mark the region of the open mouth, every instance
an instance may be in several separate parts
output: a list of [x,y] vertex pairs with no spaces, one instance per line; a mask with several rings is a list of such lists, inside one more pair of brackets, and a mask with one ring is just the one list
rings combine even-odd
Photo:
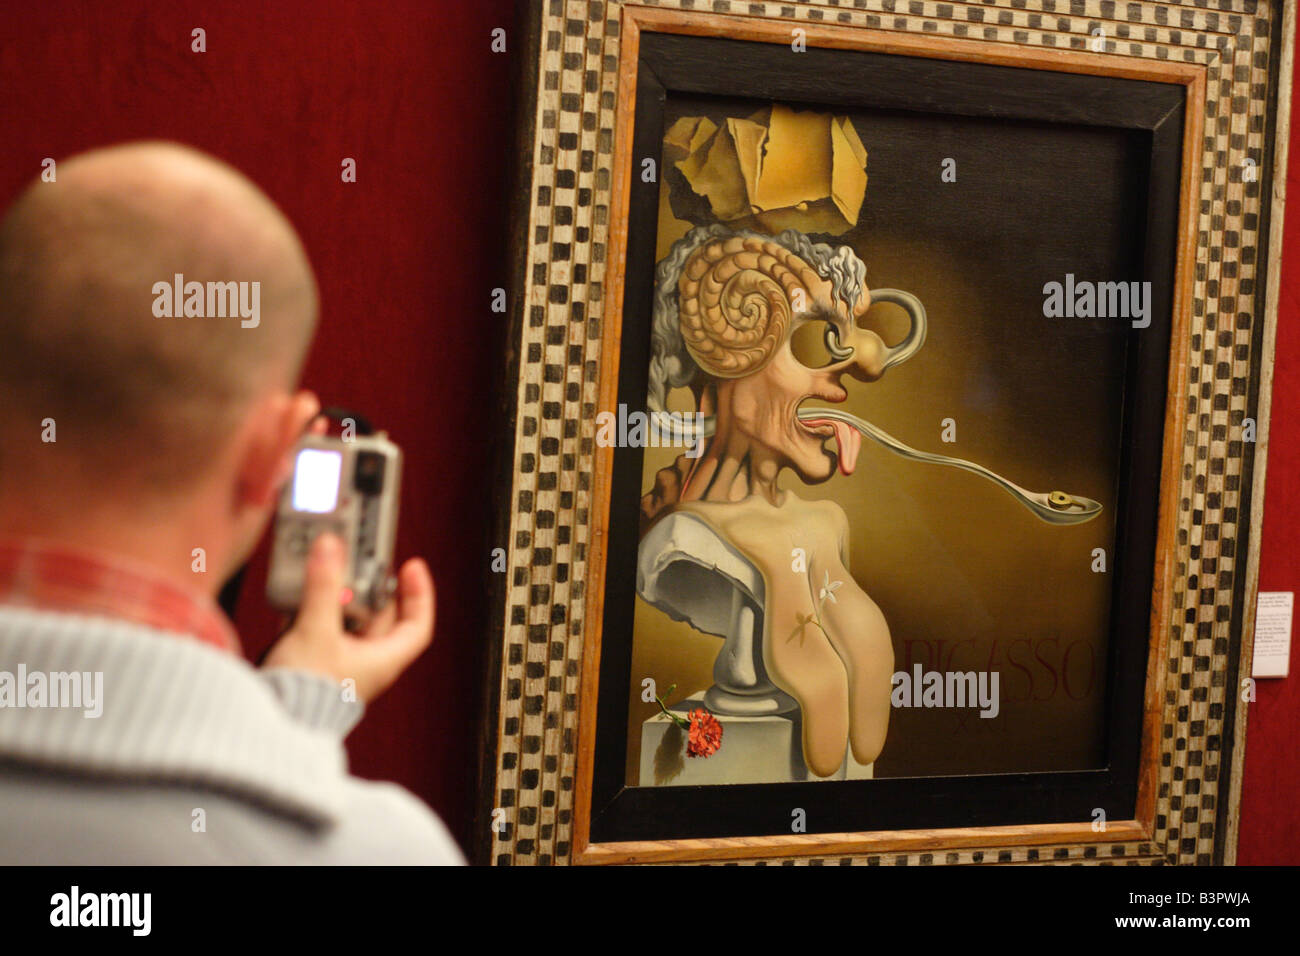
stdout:
[[[802,430],[822,440],[833,439],[835,443],[835,454],[839,471],[846,476],[852,474],[856,466],[862,439],[860,432],[844,422],[830,418],[803,417],[796,411],[796,422]],[[816,409],[808,409],[804,414],[811,412],[815,413]]]

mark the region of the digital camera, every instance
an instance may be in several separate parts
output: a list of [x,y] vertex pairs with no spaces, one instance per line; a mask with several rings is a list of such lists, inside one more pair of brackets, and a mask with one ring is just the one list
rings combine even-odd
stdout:
[[277,511],[266,594],[271,605],[289,613],[299,608],[305,576],[306,561],[313,539],[323,531],[333,531],[343,540],[347,552],[344,590],[339,599],[346,623],[353,630],[364,627],[375,614],[384,608],[397,589],[393,566],[402,463],[402,452],[383,432],[346,438],[307,434],[295,450],[293,474],[282,491]]

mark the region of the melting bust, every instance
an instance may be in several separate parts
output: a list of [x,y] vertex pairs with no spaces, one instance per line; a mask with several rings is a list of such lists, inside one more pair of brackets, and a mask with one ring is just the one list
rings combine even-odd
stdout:
[[[912,355],[924,340],[924,310],[915,302],[912,332],[899,346],[889,347],[873,332],[858,326],[874,298],[865,283],[865,267],[849,248],[815,244],[793,229],[774,237],[716,226],[696,228],[676,244],[657,269],[649,406],[662,412],[669,388],[688,387],[712,426],[703,454],[663,470],[642,503],[642,537],[637,589],[644,599],[701,630],[726,639],[706,701],[719,714],[759,713],[795,702],[801,715],[803,758],[810,772],[825,778],[839,770],[848,749],[859,764],[871,764],[883,748],[889,717],[893,652],[885,616],[849,573],[848,520],[840,506],[831,501],[806,501],[777,487],[780,471],[791,468],[807,485],[820,483],[855,469],[862,435],[839,420],[799,414],[804,402],[839,403],[848,398],[844,380],[876,381],[888,367]],[[795,357],[791,336],[810,322],[818,324],[826,361],[811,364]],[[880,295],[908,308],[912,297],[884,289]]]

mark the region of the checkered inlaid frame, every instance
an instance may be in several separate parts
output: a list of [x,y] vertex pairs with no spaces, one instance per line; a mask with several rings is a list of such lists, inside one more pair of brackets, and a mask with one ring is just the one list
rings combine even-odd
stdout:
[[[1261,495],[1276,285],[1264,295],[1271,259],[1269,193],[1277,120],[1286,128],[1293,23],[1280,0],[1189,0],[1167,3],[1102,0],[820,0],[773,2],[734,0],[645,0],[644,6],[820,23],[1083,51],[1100,29],[1113,56],[1179,61],[1205,68],[1207,87],[1181,472],[1154,838],[1148,842],[1003,847],[847,856],[776,857],[742,862],[775,865],[911,865],[999,863],[1202,864],[1232,861],[1245,715],[1236,675],[1249,673],[1258,514],[1250,502]],[[623,1],[537,0],[541,5],[534,52],[536,103],[523,105],[533,137],[524,156],[528,204],[522,273],[511,343],[518,365],[507,571],[492,632],[488,748],[481,778],[483,860],[496,865],[565,864],[572,856],[580,689],[592,507],[597,374],[603,351],[602,318],[611,204]],[[1247,417],[1257,420],[1257,443],[1240,440]]]

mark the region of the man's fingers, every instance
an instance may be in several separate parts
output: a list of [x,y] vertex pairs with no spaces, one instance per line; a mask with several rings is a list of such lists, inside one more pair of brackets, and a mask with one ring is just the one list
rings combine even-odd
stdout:
[[379,640],[384,638],[392,629],[396,620],[396,601],[390,600],[368,623],[361,635],[368,640]]
[[346,558],[342,541],[333,533],[323,532],[313,540],[306,565],[304,586],[298,614],[298,623],[311,634],[321,631],[329,634],[342,628],[341,598]]
[[[376,692],[381,692],[393,683],[408,666],[426,650],[431,642],[434,613],[434,593],[432,579],[427,566],[422,559],[409,559],[398,574],[399,584],[396,606],[396,624],[381,631],[378,618],[355,649],[367,659],[370,671],[377,678]],[[395,605],[390,604],[386,611],[391,613]]]
[[435,589],[429,568],[423,559],[413,557],[403,564],[398,575],[397,620],[387,639],[406,650],[412,660],[431,644],[435,613]]
[[266,658],[267,665],[314,669],[337,678],[353,677],[364,700],[372,700],[389,687],[431,643],[435,601],[434,586],[428,566],[421,558],[407,560],[398,573],[397,599],[377,614],[361,635],[352,636],[343,631],[342,597],[346,566],[346,552],[342,541],[335,534],[323,533],[314,540],[308,557],[302,599],[295,625]]

